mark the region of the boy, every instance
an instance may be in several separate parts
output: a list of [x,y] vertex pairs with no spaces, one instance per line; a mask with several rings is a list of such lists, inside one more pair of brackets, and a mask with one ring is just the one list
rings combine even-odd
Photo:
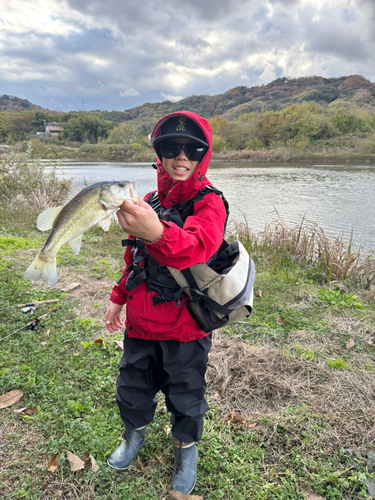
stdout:
[[119,330],[123,325],[120,314],[126,302],[124,350],[117,382],[117,401],[126,430],[121,446],[108,458],[108,464],[118,470],[125,470],[137,456],[144,442],[146,426],[152,421],[157,402],[154,397],[160,389],[165,394],[167,407],[171,414],[171,438],[175,454],[172,490],[188,494],[194,489],[196,478],[197,454],[196,443],[202,435],[204,414],[208,408],[204,395],[206,386],[204,379],[208,355],[211,345],[211,335],[203,332],[190,315],[186,307],[187,295],[176,296],[179,287],[171,276],[166,266],[181,269],[204,263],[217,252],[222,242],[227,214],[221,196],[204,187],[212,185],[205,176],[211,156],[211,131],[208,121],[194,113],[182,111],[165,116],[159,120],[152,131],[150,139],[158,158],[157,169],[158,191],[147,195],[138,205],[127,204],[116,213],[123,230],[133,236],[126,243],[124,274],[112,292],[105,320],[107,329],[111,332]]

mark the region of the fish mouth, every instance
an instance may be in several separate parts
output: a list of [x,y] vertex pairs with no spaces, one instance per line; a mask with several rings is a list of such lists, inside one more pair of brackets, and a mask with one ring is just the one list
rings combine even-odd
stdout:
[[125,193],[121,193],[120,197],[115,197],[114,199],[114,203],[119,206],[124,202],[129,203],[138,204],[137,192],[136,191],[135,184],[132,180],[131,182],[123,182],[125,189],[124,188]]
[[135,186],[135,184],[132,180],[129,185],[129,188],[130,198],[133,203],[137,203],[137,194]]

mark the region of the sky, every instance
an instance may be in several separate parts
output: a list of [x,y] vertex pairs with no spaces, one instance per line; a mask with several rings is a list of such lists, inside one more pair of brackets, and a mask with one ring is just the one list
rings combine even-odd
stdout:
[[334,77],[357,74],[375,82],[375,0],[128,0],[0,0],[0,93],[20,97],[45,108],[58,111],[83,110],[126,110],[147,102],[176,101],[192,95],[215,95],[240,85],[251,87],[268,83],[282,76],[293,78],[312,76]]

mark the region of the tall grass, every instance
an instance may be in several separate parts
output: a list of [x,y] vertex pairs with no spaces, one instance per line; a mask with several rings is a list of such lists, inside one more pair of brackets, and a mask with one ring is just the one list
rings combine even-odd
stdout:
[[53,167],[50,172],[46,172],[45,168],[45,164],[40,161],[40,158],[33,158],[32,145],[30,141],[25,152],[18,153],[12,151],[0,160],[0,219],[4,222],[17,217],[17,224],[21,223],[24,216],[26,218],[35,212],[40,211],[57,204],[63,201],[71,181],[57,179],[56,170],[56,163],[52,165]]
[[303,218],[300,224],[291,227],[285,224],[281,219],[275,223],[268,224],[262,232],[254,233],[249,227],[247,223],[240,223],[232,222],[228,229],[228,239],[240,239],[249,253],[258,256],[268,257],[272,262],[278,265],[287,266],[291,263],[308,266],[316,271],[318,275],[329,283],[333,280],[344,280],[351,277],[359,281],[365,286],[375,281],[375,259],[364,251],[362,247],[354,245],[352,239],[346,243],[342,236],[329,237],[319,225]]

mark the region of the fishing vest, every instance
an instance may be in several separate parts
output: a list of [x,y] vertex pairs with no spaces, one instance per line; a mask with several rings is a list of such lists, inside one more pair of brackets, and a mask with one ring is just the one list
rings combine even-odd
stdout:
[[[122,240],[122,246],[125,247],[129,246],[133,247],[132,252],[132,265],[126,271],[130,270],[126,283],[126,287],[130,292],[146,280],[148,291],[156,292],[157,296],[152,297],[154,307],[161,303],[174,301],[177,306],[182,304],[182,296],[186,296],[185,291],[176,281],[167,267],[158,263],[153,257],[149,255],[143,241],[139,238]],[[157,214],[160,220],[173,223],[182,228],[187,218],[194,214],[194,204],[204,199],[205,195],[210,193],[214,193],[222,198],[227,214],[223,235],[224,236],[225,229],[229,214],[229,206],[222,192],[210,185],[208,185],[203,188],[191,199],[171,207],[167,209],[161,206],[158,193],[151,193],[149,197],[145,200],[154,210]],[[213,265],[220,249],[209,260],[206,264]],[[118,282],[119,284],[123,275]],[[140,265],[144,262],[144,266]]]

